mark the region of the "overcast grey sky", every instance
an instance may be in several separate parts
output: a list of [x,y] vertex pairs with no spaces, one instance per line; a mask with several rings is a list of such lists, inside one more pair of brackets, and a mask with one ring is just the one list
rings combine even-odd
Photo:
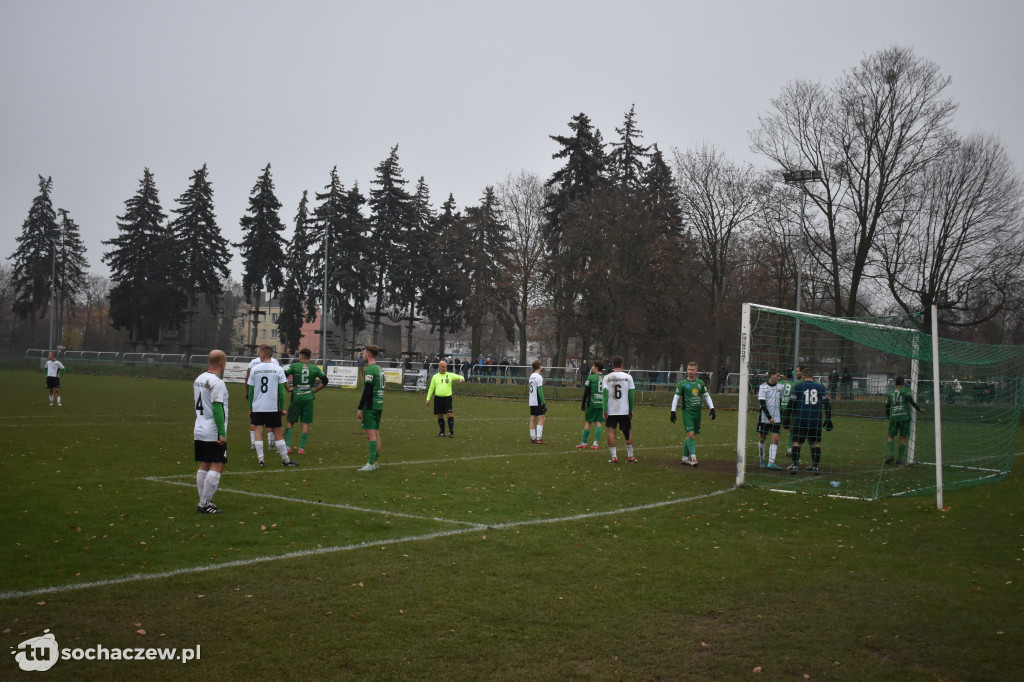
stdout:
[[[92,272],[107,274],[101,241],[116,236],[116,221],[147,167],[154,172],[163,208],[169,213],[194,170],[208,163],[219,225],[228,240],[240,240],[239,221],[260,171],[270,162],[289,237],[302,190],[321,191],[334,165],[347,188],[356,181],[367,194],[375,167],[396,143],[409,187],[425,176],[436,208],[452,192],[460,208],[477,203],[485,186],[525,169],[547,179],[558,166],[551,134],[567,134],[570,116],[584,111],[610,142],[632,103],[646,143],[657,142],[663,151],[711,142],[737,161],[767,164],[749,151],[748,134],[787,81],[804,78],[830,83],[866,55],[894,44],[909,46],[954,79],[949,95],[961,105],[955,122],[962,133],[994,132],[1002,139],[1020,169],[1024,166],[1024,3],[1017,0],[809,2],[795,0],[699,2],[641,0],[437,1],[217,0],[1,0],[0,13],[0,256],[10,256],[37,188],[37,175],[52,176],[54,206],[67,209],[81,227]],[[230,265],[236,279],[242,270],[237,255]]]

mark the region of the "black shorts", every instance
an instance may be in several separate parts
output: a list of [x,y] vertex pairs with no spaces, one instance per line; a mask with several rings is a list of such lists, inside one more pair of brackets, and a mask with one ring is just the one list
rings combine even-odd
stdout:
[[227,454],[226,451],[226,443],[222,444],[215,441],[208,441],[194,440],[195,461],[205,463],[226,463]]
[[534,406],[530,406],[530,412],[531,416],[542,416],[546,414],[547,409],[546,402],[545,404]]
[[632,419],[630,415],[608,415],[605,423],[606,429],[620,429],[628,440],[631,430],[631,421]]
[[47,389],[60,389],[60,376],[46,376],[46,383]]
[[437,415],[447,414],[452,412],[453,396],[440,397],[434,396],[434,414]]
[[757,428],[757,432],[760,434],[775,434],[780,433],[781,428],[781,424],[777,422],[775,423],[770,423],[759,421]]
[[282,424],[282,416],[280,412],[252,412],[250,423],[254,426],[263,426],[267,428],[274,429],[281,428]]
[[795,443],[800,444],[805,442],[814,443],[820,443],[822,430],[821,423],[819,422],[812,424],[803,424],[795,425],[792,429],[792,435]]

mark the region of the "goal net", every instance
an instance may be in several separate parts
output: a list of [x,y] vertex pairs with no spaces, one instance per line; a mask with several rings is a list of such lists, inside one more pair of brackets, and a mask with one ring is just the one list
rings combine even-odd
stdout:
[[[741,363],[738,389],[737,484],[787,491],[870,499],[890,496],[935,493],[942,506],[942,491],[1003,479],[1011,471],[1024,396],[1024,346],[994,346],[943,339],[922,332],[919,314],[880,318],[836,318],[745,303],[743,309]],[[760,386],[768,381],[768,370],[778,370],[784,382],[796,365],[806,365],[829,398],[834,430],[821,432],[819,471],[813,472],[810,444],[802,446],[797,470],[791,470],[791,430],[780,429],[775,467],[769,466],[773,433],[759,434],[760,405],[758,399]],[[911,417],[905,446],[901,449],[903,436],[894,434],[890,450],[885,403],[899,376],[922,411],[909,410]]]

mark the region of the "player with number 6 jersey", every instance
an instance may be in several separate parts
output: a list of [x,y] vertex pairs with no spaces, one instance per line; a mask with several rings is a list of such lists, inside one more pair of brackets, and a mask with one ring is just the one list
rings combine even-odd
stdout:
[[633,453],[632,420],[634,401],[635,384],[631,375],[623,371],[623,357],[615,356],[612,361],[612,372],[605,376],[602,382],[602,389],[604,405],[604,413],[610,457],[609,462],[617,464],[616,430],[621,429],[625,438],[627,450],[628,462],[634,463],[638,461]]

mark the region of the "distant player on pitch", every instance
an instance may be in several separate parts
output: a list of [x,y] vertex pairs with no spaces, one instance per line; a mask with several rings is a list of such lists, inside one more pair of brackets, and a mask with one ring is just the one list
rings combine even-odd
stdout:
[[577,445],[577,449],[584,449],[588,447],[589,436],[591,427],[594,427],[593,449],[599,449],[599,442],[604,421],[604,407],[602,381],[603,361],[597,358],[590,367],[590,372],[584,382],[584,391],[581,408],[585,413],[585,421],[581,437],[581,442]]
[[[248,404],[250,401],[249,379],[253,369],[263,361],[258,354],[248,364],[244,379],[245,391],[245,399]],[[250,424],[250,450],[256,450],[255,441],[255,425]],[[271,448],[275,447],[273,432],[271,430],[268,434],[268,443]],[[273,349],[271,349],[271,363],[279,365],[279,361],[272,357]]]
[[462,376],[456,373],[448,372],[446,361],[442,360],[438,362],[438,371],[431,379],[426,398],[426,403],[429,407],[431,396],[435,397],[434,413],[437,419],[439,430],[438,437],[445,437],[444,420],[446,416],[448,427],[448,438],[454,438],[454,425],[452,388],[453,384],[465,380]]
[[263,435],[264,428],[272,431],[275,437],[275,448],[281,457],[283,467],[298,467],[298,463],[290,459],[282,432],[282,417],[285,413],[285,387],[287,379],[280,365],[272,362],[272,347],[263,344],[258,350],[260,361],[252,370],[248,378],[250,413],[250,422],[254,427],[254,438],[259,467],[265,467]]
[[292,433],[294,425],[301,422],[301,433],[297,454],[304,455],[314,411],[314,395],[328,385],[328,378],[320,367],[310,362],[312,353],[309,348],[301,348],[298,353],[298,361],[290,364],[284,372],[289,381],[286,387],[292,394],[288,409],[284,439],[287,452],[290,456]]
[[44,366],[44,370],[46,374],[46,384],[49,394],[49,404],[52,408],[56,397],[56,405],[61,407],[60,386],[60,379],[65,367],[56,357],[55,353],[50,352],[47,360]]
[[194,458],[199,464],[196,479],[199,498],[197,513],[217,514],[222,512],[211,502],[226,464],[227,453],[226,449],[228,414],[228,391],[222,376],[227,361],[224,351],[214,350],[208,354],[208,370],[196,378],[193,387],[193,403],[196,414],[194,429]]
[[677,418],[676,411],[681,403],[684,427],[687,433],[682,456],[682,463],[692,466],[698,466],[694,436],[700,433],[702,410],[702,398],[707,402],[711,419],[715,421],[716,413],[711,397],[703,380],[697,378],[698,366],[696,362],[690,361],[687,367],[687,377],[680,381],[677,385],[671,408],[670,421],[675,424]]
[[368,443],[368,452],[366,464],[357,470],[363,472],[376,471],[379,467],[377,462],[381,454],[381,444],[380,425],[382,414],[385,380],[385,376],[380,367],[376,362],[376,358],[379,352],[379,346],[368,344],[361,355],[365,363],[363,392],[358,406],[356,415],[365,431]]
[[607,436],[611,463],[617,463],[616,429],[622,430],[627,450],[628,462],[634,463],[638,461],[633,454],[632,421],[635,385],[632,376],[622,371],[623,361],[622,356],[615,356],[612,361],[612,371],[602,379],[602,387],[604,407],[604,419],[607,429]]
[[775,462],[777,454],[781,425],[782,387],[778,382],[779,373],[775,368],[769,370],[767,383],[760,384],[758,398],[760,408],[757,428],[758,434],[758,449],[760,466],[765,467],[765,442],[767,434],[771,434],[771,441],[769,447],[767,469],[782,470]]
[[827,390],[823,385],[815,381],[811,369],[805,366],[802,371],[802,380],[794,386],[783,416],[783,427],[792,429],[794,443],[791,450],[792,463],[788,469],[790,474],[796,474],[799,470],[800,449],[804,442],[808,442],[811,448],[812,460],[811,472],[815,475],[820,474],[821,446],[821,437],[822,427],[828,431],[832,431],[831,406]]
[[[894,381],[894,387],[886,396],[885,412],[888,419],[887,440],[886,447],[887,457],[884,464],[902,466],[905,462],[908,440],[910,434],[911,422],[910,407],[919,413],[921,409],[913,398],[910,388],[904,385],[904,380],[903,376],[897,376]],[[898,435],[900,439],[898,455],[894,461],[894,439]]]
[[542,445],[546,444],[542,437],[547,408],[543,393],[543,377],[541,373],[541,363],[538,359],[532,362],[533,371],[528,379],[528,401],[530,409],[530,433],[531,443]]

